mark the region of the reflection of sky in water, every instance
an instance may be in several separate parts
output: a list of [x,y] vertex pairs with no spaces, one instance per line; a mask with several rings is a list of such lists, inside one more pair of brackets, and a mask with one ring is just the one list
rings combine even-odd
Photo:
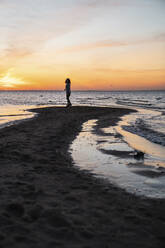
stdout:
[[7,125],[7,126],[15,123],[19,121],[24,119],[31,118],[36,114],[31,112],[27,111],[33,107],[22,106],[4,105],[6,106],[1,106],[0,111],[0,127],[2,128]]
[[[79,168],[91,171],[96,176],[107,178],[107,179],[130,192],[135,193],[139,195],[144,195],[148,197],[152,197],[163,198],[165,194],[165,169],[159,166],[165,166],[165,160],[160,159],[159,157],[155,158],[148,154],[145,154],[144,160],[136,160],[133,155],[134,151],[131,147],[120,138],[115,136],[116,132],[114,127],[103,129],[106,134],[110,133],[111,135],[105,135],[101,136],[95,135],[92,131],[96,124],[96,120],[91,120],[83,124],[82,130],[71,146],[72,156],[75,162],[76,166],[79,166]],[[105,154],[109,151],[113,153],[115,151],[119,151],[119,155]],[[121,155],[123,151],[126,155],[128,152],[128,157],[122,156]],[[136,138],[133,142],[136,143]]]

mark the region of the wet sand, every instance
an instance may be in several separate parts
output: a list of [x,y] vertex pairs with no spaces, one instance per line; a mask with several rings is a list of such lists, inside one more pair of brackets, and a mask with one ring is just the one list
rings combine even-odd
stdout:
[[0,247],[33,248],[61,247],[70,248],[94,248],[99,248],[144,247],[163,248],[165,241],[165,200],[157,200],[138,197],[97,178],[92,177],[89,173],[80,171],[74,167],[71,155],[68,151],[69,146],[81,129],[82,123],[90,119],[98,119],[98,129],[112,125],[116,123],[122,115],[128,114],[131,110],[114,108],[82,107],[73,107],[68,109],[61,107],[50,107],[52,108],[39,109],[33,110],[40,114],[33,119],[0,130],[0,194],[1,198],[0,203]]

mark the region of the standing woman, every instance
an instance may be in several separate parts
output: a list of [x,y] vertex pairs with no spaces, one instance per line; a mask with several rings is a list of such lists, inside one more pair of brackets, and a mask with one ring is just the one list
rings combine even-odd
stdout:
[[66,97],[67,101],[67,106],[65,107],[68,107],[72,105],[69,98],[71,94],[71,82],[69,78],[67,78],[65,82],[66,86],[65,84]]

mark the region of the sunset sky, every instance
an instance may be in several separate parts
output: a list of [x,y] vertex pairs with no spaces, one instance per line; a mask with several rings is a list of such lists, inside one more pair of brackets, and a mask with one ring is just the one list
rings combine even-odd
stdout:
[[130,90],[153,89],[165,89],[165,0],[0,0],[0,90],[64,90],[64,81],[68,77],[72,80],[72,90]]

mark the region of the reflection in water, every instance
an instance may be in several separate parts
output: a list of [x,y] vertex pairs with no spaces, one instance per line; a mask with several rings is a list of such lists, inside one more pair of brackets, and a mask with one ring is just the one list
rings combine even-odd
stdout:
[[34,117],[35,113],[29,112],[28,109],[32,109],[32,106],[27,107],[23,106],[19,106],[19,107],[15,105],[4,105],[6,106],[1,106],[0,111],[0,128],[2,128],[6,126],[9,126],[16,123],[17,122],[26,119]]
[[[72,156],[74,160],[76,165],[81,169],[88,170],[96,176],[102,177],[108,179],[113,183],[127,190],[128,192],[135,193],[138,195],[144,195],[148,197],[163,198],[165,195],[165,168],[160,166],[165,166],[165,156],[158,156],[162,154],[156,153],[157,157],[152,157],[150,151],[148,154],[147,151],[154,149],[149,147],[151,142],[147,144],[149,148],[146,149],[146,144],[142,141],[144,150],[146,153],[142,159],[137,160],[134,156],[135,153],[134,148],[138,149],[134,144],[138,144],[137,140],[140,137],[132,136],[135,134],[130,135],[128,139],[127,133],[128,132],[124,133],[124,139],[116,134],[120,131],[123,136],[121,125],[121,122],[119,126],[102,129],[103,132],[111,135],[96,135],[93,131],[96,124],[96,120],[91,120],[83,124],[82,130],[71,146]],[[125,142],[125,141],[129,142],[130,146]],[[157,148],[154,148],[156,152]]]

